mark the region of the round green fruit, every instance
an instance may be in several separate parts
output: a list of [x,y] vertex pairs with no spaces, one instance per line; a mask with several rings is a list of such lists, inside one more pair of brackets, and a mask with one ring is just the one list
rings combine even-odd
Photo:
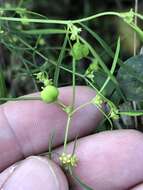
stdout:
[[87,45],[86,44],[82,44],[82,55],[83,57],[87,57],[89,53],[89,49]]
[[79,60],[83,58],[82,51],[82,44],[80,42],[76,42],[73,46],[72,51],[72,55],[75,60]]
[[87,45],[85,44],[79,43],[81,42],[76,42],[73,46],[72,51],[72,55],[75,60],[79,60],[88,56],[89,52],[89,49]]
[[55,86],[50,85],[46,87],[41,91],[41,98],[44,102],[49,103],[55,102],[57,100],[59,93],[58,87],[57,89]]

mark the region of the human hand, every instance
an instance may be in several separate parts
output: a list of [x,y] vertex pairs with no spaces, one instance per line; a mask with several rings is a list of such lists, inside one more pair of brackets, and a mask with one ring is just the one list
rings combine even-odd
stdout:
[[[57,164],[47,158],[38,156],[30,156],[33,155],[37,155],[48,150],[48,142],[53,132],[55,133],[54,137],[53,146],[55,152],[62,153],[63,148],[62,145],[64,138],[64,132],[66,121],[66,115],[56,104],[46,104],[40,101],[22,101],[18,102],[9,102],[0,106],[0,172],[0,190],[39,190],[43,189],[50,190],[69,190],[68,183],[70,183],[73,190],[82,190],[72,179],[68,182],[63,172]],[[76,149],[75,151],[79,161],[75,170],[76,175],[79,176],[82,181],[94,190],[124,190],[128,189],[137,190],[143,189],[143,185],[140,184],[143,180],[143,169],[142,165],[143,157],[143,136],[141,133],[134,130],[120,130],[90,135],[98,124],[102,116],[95,106],[90,105],[76,113],[74,117],[69,135],[69,141],[72,141],[77,135],[83,138],[78,140]],[[94,97],[94,92],[90,89],[86,87],[78,87],[77,90],[76,105],[80,105]],[[60,98],[65,104],[69,105],[72,98],[72,87],[60,88]],[[73,142],[68,145],[67,151],[72,152]],[[138,183],[141,186],[135,187]]]

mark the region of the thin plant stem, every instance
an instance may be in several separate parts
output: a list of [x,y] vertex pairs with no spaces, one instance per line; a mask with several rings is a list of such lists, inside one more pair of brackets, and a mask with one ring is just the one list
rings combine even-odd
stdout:
[[[11,21],[16,22],[25,22],[34,23],[49,24],[57,24],[66,25],[71,23],[75,24],[77,23],[84,22],[98,18],[104,16],[116,16],[121,17],[120,13],[116,12],[105,12],[97,14],[96,14],[92,16],[87,17],[82,19],[72,20],[60,20],[44,19],[37,19],[21,18],[9,17],[5,17],[1,16],[0,19],[1,20]],[[0,11],[2,11],[5,9],[1,8],[0,7]]]
[[61,100],[57,100],[57,102],[56,103],[61,106],[61,107],[65,109],[66,107],[66,106]]
[[31,100],[41,100],[41,98],[39,97],[21,97],[17,98],[0,98],[0,101],[18,101]]
[[[138,33],[134,32],[134,56],[136,56],[137,52],[137,34]],[[138,127],[138,121],[137,116],[134,116],[135,129],[136,128]],[[135,13],[138,13],[138,0],[135,0]],[[134,23],[136,27],[138,24],[138,19],[136,15],[135,16]],[[136,112],[137,107],[136,106],[136,102],[134,101],[132,102],[133,108]]]
[[64,143],[64,154],[66,151],[67,144],[68,138],[68,134],[71,122],[71,115],[68,115],[66,128],[65,132]]
[[57,65],[55,69],[54,80],[54,85],[57,86],[58,86],[58,82],[60,73],[60,67],[63,60],[64,54],[65,54],[65,50],[67,43],[68,36],[67,38],[68,34],[68,31],[67,31],[65,36],[62,48],[60,53],[59,56],[57,63]]
[[74,58],[73,57],[72,65],[72,69],[73,73],[72,76],[72,86],[73,90],[72,94],[73,92],[72,99],[72,109],[74,109],[75,103],[76,89],[76,85],[75,87],[76,83],[76,77],[75,79],[76,75],[75,76],[76,68],[76,62]]
[[90,101],[88,102],[87,102],[74,109],[71,114],[73,115],[74,114],[81,109],[82,109],[87,106],[91,104],[93,102]]
[[[134,32],[134,57],[137,53],[137,34],[138,33]],[[138,13],[138,0],[135,0],[135,13]],[[134,23],[136,27],[138,24],[138,19],[136,14],[135,16]]]
[[[112,66],[110,73],[113,75],[113,74],[115,70],[119,55],[120,49],[120,39],[119,37],[117,44],[116,52],[115,55]],[[108,76],[108,77],[104,83],[100,90],[100,93],[103,91],[109,82],[110,80],[110,76]]]
[[109,115],[105,115],[107,114],[101,109],[103,108],[100,108],[100,107],[96,105],[98,109],[105,117],[109,122],[111,127],[111,131],[113,128],[113,124],[111,120],[108,116]]
[[73,67],[72,72],[72,77],[73,75],[72,82],[73,83],[72,86],[73,90],[72,94],[73,92],[72,97],[72,104],[71,108],[72,108],[70,113],[68,113],[68,117],[67,122],[65,134],[64,145],[64,152],[66,152],[66,148],[68,137],[69,129],[71,125],[72,115],[73,117],[72,111],[74,110],[75,100],[76,91],[75,88],[75,76],[76,66],[76,62],[74,58],[73,57],[72,65],[72,69]]

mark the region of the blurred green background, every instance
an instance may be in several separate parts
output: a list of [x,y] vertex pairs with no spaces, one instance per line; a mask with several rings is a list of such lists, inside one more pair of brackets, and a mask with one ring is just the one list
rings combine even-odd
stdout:
[[[23,44],[16,42],[16,36],[21,35],[15,32],[15,28],[19,26],[17,23],[13,23],[7,22],[3,26],[7,33],[6,37],[1,36],[0,57],[0,61],[6,82],[6,86],[9,96],[18,96],[36,91],[40,88],[35,82],[30,72],[34,72],[34,64],[40,67],[43,63],[43,60],[39,57],[35,55],[33,59],[26,51],[20,51],[20,48],[23,48]],[[26,0],[16,1],[0,0],[1,7],[17,7],[17,6],[28,9],[46,16],[51,19],[74,19],[86,17],[100,12],[109,11],[128,11],[135,6],[135,0],[106,0],[102,1],[96,0],[42,0]],[[121,58],[124,60],[133,55],[133,31],[130,29],[122,22],[118,19],[113,17],[104,17],[85,24],[96,32],[107,42],[110,47],[114,50],[116,45],[117,39],[120,34],[121,38]],[[47,48],[53,48],[53,49],[57,46],[61,46],[63,42],[63,37],[58,35],[57,36],[43,36],[44,42],[44,46],[37,47],[45,56],[57,60],[59,52],[55,50],[51,51]],[[86,32],[83,32],[82,36],[87,40],[95,47],[97,51],[103,58],[106,64],[110,66],[111,60],[105,53],[104,55],[103,49],[94,41],[90,37]],[[65,72],[61,72],[59,83],[59,86],[71,85],[71,76]],[[22,39],[33,47],[36,42],[38,37],[26,36],[21,36]],[[80,65],[77,69],[80,71],[86,69],[90,63],[86,60],[83,60]],[[54,68],[53,66],[48,66],[48,71],[51,78],[53,78]],[[139,0],[139,11],[142,12],[143,8],[143,1]],[[35,25],[29,26],[24,25],[18,27],[22,27],[22,29],[33,28],[35,27]],[[63,65],[66,64],[66,65],[70,63],[70,59],[68,58],[64,60]],[[139,53],[141,45],[137,39],[137,50]],[[84,80],[77,80],[77,84],[84,84]],[[23,63],[19,57],[25,58],[27,61]],[[37,28],[41,28],[41,25],[36,25]],[[13,48],[14,43],[17,48]],[[28,66],[28,64],[28,60],[30,62]]]

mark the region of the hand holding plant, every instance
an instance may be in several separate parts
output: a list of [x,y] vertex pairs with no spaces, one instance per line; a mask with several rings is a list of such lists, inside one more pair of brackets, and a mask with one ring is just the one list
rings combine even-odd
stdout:
[[[74,141],[67,144],[66,150],[69,155],[72,151],[75,143],[74,140],[78,134],[79,138],[76,143],[75,154],[78,159],[77,164],[74,168],[73,175],[67,173],[70,177],[68,182],[65,176],[61,170],[53,161],[49,160],[47,155],[43,156],[37,156],[29,157],[30,155],[41,154],[47,150],[48,144],[50,145],[51,134],[55,132],[52,147],[52,159],[58,164],[60,164],[59,155],[61,155],[64,149],[63,145],[64,139],[64,131],[66,120],[66,113],[60,109],[58,105],[52,104],[48,104],[48,105],[37,100],[30,100],[28,101],[20,101],[7,103],[0,106],[0,116],[1,126],[0,131],[3,136],[0,140],[1,149],[0,150],[1,155],[0,160],[0,170],[3,171],[0,175],[0,187],[4,189],[22,189],[37,190],[41,189],[68,190],[68,183],[72,189],[94,189],[108,189],[112,190],[119,189],[130,189],[137,184],[141,182],[143,178],[142,171],[142,156],[143,138],[141,133],[133,130],[121,130],[90,135],[98,125],[102,117],[101,114],[95,106],[89,105],[75,114],[71,125],[68,141]],[[77,107],[92,99],[95,95],[94,91],[86,87],[76,87],[77,94],[76,98],[75,107]],[[59,89],[60,93],[59,99],[65,104],[70,104],[72,100],[72,87],[67,87]],[[15,164],[13,163],[27,157],[28,158]],[[85,183],[83,186],[79,185],[79,180]],[[35,97],[40,95],[34,94]],[[13,165],[9,169],[9,165]]]
[[[120,109],[120,104],[128,102],[127,89],[122,85],[126,84],[126,74],[123,74],[126,68],[131,76],[129,78],[137,87],[135,92],[139,94],[142,89],[142,76],[134,78],[134,73],[137,73],[133,64],[124,63],[120,58],[121,42],[120,36],[117,41],[114,53],[103,39],[102,39],[84,23],[105,16],[115,16],[127,24],[138,35],[141,40],[143,39],[143,32],[134,21],[135,17],[143,20],[143,16],[132,10],[124,13],[116,12],[105,12],[96,14],[82,19],[72,20],[51,20],[44,16],[21,8],[0,8],[1,12],[0,19],[1,23],[1,43],[5,45],[9,50],[19,49],[12,43],[21,44],[18,57],[23,63],[37,88],[40,82],[40,93],[18,98],[5,97],[4,93],[0,96],[0,101],[11,100],[17,101],[3,104],[0,108],[0,117],[2,138],[0,140],[1,149],[0,166],[1,171],[4,170],[1,174],[1,189],[48,189],[60,189],[64,190],[69,188],[77,190],[83,189],[88,190],[119,190],[130,189],[143,181],[142,168],[143,151],[142,144],[143,138],[141,133],[131,130],[121,130],[113,131],[113,129],[121,128],[119,124],[119,119],[123,116],[131,116],[135,117],[143,115],[143,110],[124,110]],[[41,36],[47,34],[62,34],[64,37],[63,45],[59,49],[58,60],[44,55],[43,51],[38,50],[39,45],[45,45],[45,41]],[[101,45],[112,60],[111,67],[108,67],[102,58],[96,51],[93,45],[83,37],[82,32],[85,31]],[[71,74],[71,87],[58,88],[61,71]],[[24,27],[11,26],[13,31],[7,43],[7,33],[5,30],[5,22],[11,23],[20,23]],[[84,59],[90,61],[89,67],[84,71],[78,72],[77,67]],[[108,127],[111,131],[94,134],[97,127],[104,126],[104,122],[108,123]],[[34,36],[38,34],[38,38],[34,47],[27,41],[25,36],[30,35]],[[60,28],[32,29],[30,23],[34,27],[38,24],[47,26],[52,25],[60,26]],[[90,87],[81,86],[77,86],[77,79],[81,79]],[[5,169],[11,165],[31,155],[36,155],[18,163],[6,170]],[[49,77],[50,70],[49,65],[51,64],[54,68],[53,77]],[[70,66],[62,64],[67,56],[70,60]],[[41,66],[37,66],[36,55],[43,61]],[[132,59],[143,60],[142,56],[138,56]],[[0,80],[2,88],[4,85],[4,80]],[[107,89],[109,84],[112,89]],[[103,77],[100,82],[101,75]],[[20,35],[16,36],[17,32]],[[25,56],[25,52],[28,57]]]

